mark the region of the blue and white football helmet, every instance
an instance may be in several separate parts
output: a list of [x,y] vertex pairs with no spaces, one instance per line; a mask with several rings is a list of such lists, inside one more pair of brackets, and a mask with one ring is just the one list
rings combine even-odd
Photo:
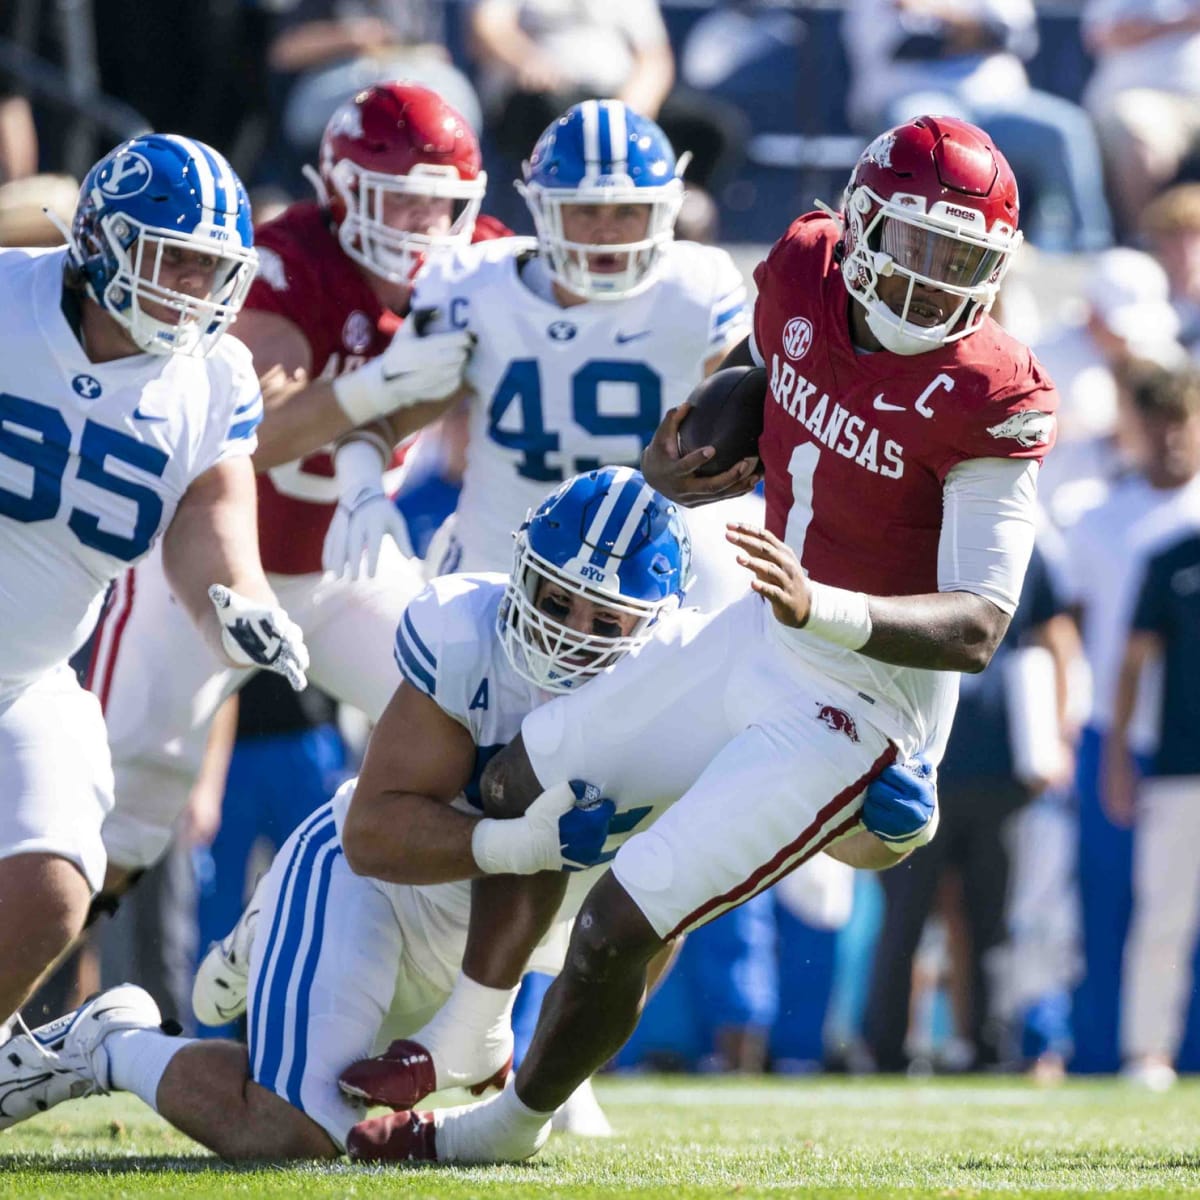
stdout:
[[[679,161],[662,129],[618,100],[588,100],[574,106],[542,133],[523,169],[524,180],[515,184],[532,213],[538,240],[554,278],[570,291],[591,300],[621,300],[650,285],[665,245],[673,239],[675,222],[683,199],[682,173],[687,155]],[[563,235],[562,209],[569,204],[648,204],[650,217],[645,239],[636,242],[610,245],[570,242]],[[600,252],[628,255],[625,270],[610,274],[588,271],[588,254]]]
[[[204,143],[177,135],[150,134],[131,139],[112,150],[94,165],[83,182],[68,241],[69,263],[81,273],[88,295],[120,323],[143,352],[205,355],[239,312],[252,283],[257,265],[250,207],[245,189],[225,157]],[[159,282],[164,254],[173,248],[210,255],[217,259],[214,281],[207,297],[194,297]],[[175,318],[162,319],[145,310],[148,303]]]
[[[651,488],[639,471],[626,467],[608,467],[581,474],[563,483],[528,516],[516,534],[513,566],[496,625],[508,659],[518,674],[548,692],[564,693],[597,675],[629,651],[645,643],[658,619],[679,606],[690,578],[691,547],[685,520],[676,506]],[[628,635],[607,636],[573,630],[538,607],[538,589],[545,579],[613,613],[632,616],[636,620]]]

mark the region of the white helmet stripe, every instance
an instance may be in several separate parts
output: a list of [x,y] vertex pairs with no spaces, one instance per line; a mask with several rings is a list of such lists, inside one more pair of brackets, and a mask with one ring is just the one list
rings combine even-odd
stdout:
[[585,170],[584,179],[594,179],[600,174],[601,158],[599,109],[599,102],[592,100],[582,102],[580,107],[582,124],[583,144]]
[[608,120],[609,154],[611,161],[611,173],[615,175],[627,175],[627,152],[628,138],[626,126],[626,111],[624,103],[620,101],[603,101],[603,107]]
[[222,228],[228,228],[236,222],[237,196],[236,182],[231,167],[223,157],[209,151],[201,144],[191,139],[177,135],[169,135],[170,139],[185,149],[195,168],[202,206],[213,214],[211,223]]
[[628,554],[629,546],[645,515],[646,509],[653,499],[653,490],[647,485],[643,485],[614,543],[612,557],[623,558]]
[[591,549],[589,561],[606,572],[619,568],[619,563],[613,563],[614,558],[623,558],[641,516],[645,501],[652,495],[649,488],[638,488],[638,495],[614,539],[611,549],[606,552],[601,548],[606,528],[615,509],[627,501],[626,492],[635,474],[632,468],[616,468],[613,473],[613,481],[585,535],[585,554]]

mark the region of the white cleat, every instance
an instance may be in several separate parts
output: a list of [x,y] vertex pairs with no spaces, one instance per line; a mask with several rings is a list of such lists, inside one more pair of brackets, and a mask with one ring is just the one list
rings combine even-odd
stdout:
[[578,1136],[596,1138],[607,1138],[613,1135],[612,1127],[595,1094],[590,1078],[583,1082],[554,1114],[551,1123],[552,1132],[568,1133]]
[[250,957],[260,910],[253,897],[250,906],[245,910],[232,931],[221,941],[212,944],[199,966],[193,986],[192,999],[193,1011],[198,1021],[208,1026],[219,1026],[236,1020],[246,1011]]
[[158,1028],[163,1020],[155,1000],[139,986],[124,984],[95,996],[74,1011],[31,1031],[23,1030],[0,1047],[0,1129],[4,1129],[70,1099],[109,1091],[110,1085],[107,1051],[103,1048],[104,1039],[112,1033],[127,1029]]

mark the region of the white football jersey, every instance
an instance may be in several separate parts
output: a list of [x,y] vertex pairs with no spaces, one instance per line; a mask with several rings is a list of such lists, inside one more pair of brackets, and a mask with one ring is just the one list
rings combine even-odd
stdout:
[[[637,465],[667,409],[680,403],[702,378],[705,361],[739,341],[748,331],[747,296],[742,276],[725,250],[686,242],[669,243],[654,284],[627,300],[562,307],[546,296],[546,273],[531,239],[504,239],[480,243],[430,261],[416,280],[413,309],[437,309],[435,328],[467,329],[477,338],[464,378],[474,392],[465,473],[453,530],[462,555],[443,570],[509,570],[513,531],[559,482],[579,472],[605,465]],[[539,274],[543,286],[529,284]]]
[[226,335],[207,357],[136,355],[103,364],[90,361],[62,310],[64,251],[9,250],[0,254],[0,309],[5,315],[0,338],[0,568],[0,695],[13,691],[67,658],[90,634],[109,582],[146,553],[169,523],[190,482],[221,459],[254,451],[263,402],[249,351]]

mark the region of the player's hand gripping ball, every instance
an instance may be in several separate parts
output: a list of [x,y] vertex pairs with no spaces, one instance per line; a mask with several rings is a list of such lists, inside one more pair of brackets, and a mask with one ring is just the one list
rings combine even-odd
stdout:
[[749,366],[734,366],[718,370],[698,385],[688,397],[689,409],[678,428],[678,449],[681,457],[707,445],[713,446],[717,453],[694,474],[704,476],[720,475],[746,457],[758,457],[758,441],[762,432],[767,376],[764,368]]

